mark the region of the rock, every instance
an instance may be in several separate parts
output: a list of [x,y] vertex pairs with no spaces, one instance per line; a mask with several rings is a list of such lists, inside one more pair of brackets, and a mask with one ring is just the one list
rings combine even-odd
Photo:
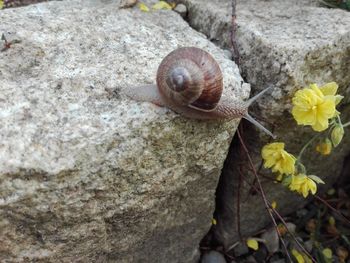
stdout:
[[3,2],[3,8],[11,8],[15,7],[24,6],[31,4],[33,4],[41,2],[45,2],[47,0],[6,0],[1,2]]
[[278,234],[275,227],[272,227],[268,229],[261,235],[261,237],[264,241],[265,246],[269,253],[271,255],[277,252],[279,249],[280,242]]
[[225,263],[227,262],[224,256],[220,253],[216,251],[213,250],[209,252],[204,254],[201,260],[201,263]]
[[[309,128],[297,126],[291,115],[291,99],[296,90],[311,83],[323,84],[334,80],[340,85],[339,94],[346,97],[338,107],[344,122],[350,120],[350,73],[350,15],[347,11],[319,7],[318,1],[308,0],[299,1],[295,0],[291,1],[278,0],[270,1],[251,0],[237,2],[237,21],[238,27],[236,37],[238,47],[241,57],[241,71],[246,81],[250,83],[255,93],[269,86],[274,88],[270,96],[262,98],[250,110],[267,122],[278,137],[278,141],[284,141],[288,151],[297,156],[303,145],[316,134]],[[250,236],[270,222],[260,196],[252,191],[250,185],[254,178],[250,172],[243,172],[243,182],[239,183],[238,167],[249,168],[248,162],[236,148],[232,147],[230,158],[226,163],[218,192],[217,215],[218,225],[213,229],[215,238],[228,247],[238,239],[237,230],[237,209],[236,205],[239,185],[240,185],[240,219],[241,233],[245,236]],[[212,1],[192,0],[181,0],[188,7],[188,21],[191,26],[207,35],[207,37],[222,47],[227,48],[231,46],[231,1],[217,0]],[[304,161],[309,174],[315,174],[326,181],[326,186],[321,186],[321,190],[332,185],[336,180],[342,169],[344,158],[350,151],[350,137],[346,135],[343,141],[330,156],[321,156],[311,149],[305,153]],[[269,180],[263,180],[263,185],[270,201],[277,201],[279,213],[285,214],[305,205],[305,200],[299,197]],[[250,126],[244,126],[245,140],[249,147],[254,162],[258,167],[261,163],[260,150],[270,139],[252,130]],[[268,175],[268,171],[260,168],[259,172]]]
[[[94,5],[99,4],[104,4],[111,3],[118,6],[120,8],[126,8],[131,7],[136,4],[137,0],[87,0],[84,2],[84,6],[85,5],[90,3]],[[42,2],[50,1],[52,0],[5,0],[4,3],[4,8],[16,7],[25,6],[30,4],[34,4]],[[63,0],[59,0],[57,1],[61,1]]]
[[249,249],[245,242],[240,242],[233,248],[234,254],[237,257],[239,257],[245,254],[249,253]]
[[270,259],[270,261],[272,263],[286,263],[286,260],[284,259],[280,259],[279,260],[278,255],[274,256]]
[[256,259],[252,256],[248,256],[244,263],[257,263]]
[[178,13],[184,18],[186,17],[187,13],[187,7],[183,4],[178,4],[174,9],[174,11]]
[[224,74],[224,95],[244,99],[248,97],[249,86],[243,82],[234,63],[225,57],[223,52],[199,33],[193,30],[173,11],[142,12],[136,7],[132,9],[121,9],[112,2],[107,4],[78,0],[63,2],[55,1],[0,11],[0,32],[13,32],[20,41],[0,54],[0,225],[0,262],[194,262],[198,257],[198,243],[209,228],[214,207],[214,194],[222,167],[238,120],[222,123],[186,119],[167,109],[148,103],[135,102],[119,94],[119,90],[127,86],[154,83],[157,67],[164,56],[177,47],[190,45],[200,47],[211,53],[218,61]]

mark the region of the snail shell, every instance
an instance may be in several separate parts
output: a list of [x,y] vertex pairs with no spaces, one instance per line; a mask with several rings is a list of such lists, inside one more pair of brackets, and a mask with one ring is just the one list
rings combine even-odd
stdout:
[[145,85],[132,88],[127,88],[124,92],[133,99],[141,101],[148,101],[160,106],[165,106],[189,118],[202,119],[224,119],[228,120],[236,118],[244,118],[248,120],[265,132],[274,137],[272,133],[265,128],[248,114],[248,108],[250,104],[263,95],[269,88],[266,89],[247,101],[239,101],[221,97],[223,89],[223,78],[222,73],[218,64],[212,56],[204,50],[194,47],[183,47],[175,50],[170,53],[164,58],[159,66],[156,79],[157,85]]
[[157,71],[157,86],[162,97],[166,98],[166,100],[179,105],[186,106],[199,110],[206,111],[214,110],[217,106],[220,100],[223,89],[223,80],[222,73],[218,64],[210,54],[201,49],[193,47],[185,47],[174,50],[163,59]]

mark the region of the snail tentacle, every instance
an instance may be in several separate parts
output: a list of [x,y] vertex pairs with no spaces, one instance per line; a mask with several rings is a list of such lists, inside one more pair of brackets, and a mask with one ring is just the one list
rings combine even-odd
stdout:
[[261,124],[257,121],[251,116],[249,115],[248,110],[249,106],[254,102],[261,97],[268,91],[273,87],[268,87],[257,94],[248,100],[244,102],[245,104],[245,106],[244,106],[247,110],[243,115],[242,117],[250,122],[258,128],[275,139],[277,137],[273,134]]
[[253,124],[262,131],[269,135],[273,138],[275,139],[277,137],[267,129],[261,124],[257,121],[251,116],[247,113],[242,117],[247,120]]

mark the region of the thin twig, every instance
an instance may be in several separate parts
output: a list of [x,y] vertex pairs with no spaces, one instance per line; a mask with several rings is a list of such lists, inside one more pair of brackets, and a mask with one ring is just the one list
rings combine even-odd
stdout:
[[303,252],[314,262],[317,263],[316,261],[308,251],[304,248],[302,244],[300,244],[300,243],[295,236],[288,228],[286,224],[286,222],[283,218],[275,209],[271,207],[271,208],[284,225],[285,225],[288,232],[292,237],[293,239],[297,244],[300,249],[304,251]]
[[[286,221],[283,218],[278,212],[278,211],[274,209],[269,201],[267,200],[269,207],[269,208],[273,210],[273,211],[282,223],[286,228],[287,232],[291,235],[293,239],[296,243],[305,253],[308,256],[315,262],[316,262],[310,254],[305,249],[300,243],[292,232],[288,229]],[[253,189],[258,192],[261,193],[261,192],[256,186],[251,184],[245,180],[248,184],[250,184]],[[244,179],[246,179],[245,177]]]
[[237,208],[236,209],[237,211],[236,215],[237,229],[238,235],[241,241],[242,241],[241,226],[240,221],[241,217],[240,216],[240,199],[241,201],[240,194],[241,185],[242,177],[242,173],[241,168],[240,166],[238,170],[239,172],[239,181],[237,189],[237,200],[236,204]]
[[262,198],[266,209],[275,227],[276,231],[283,246],[286,252],[288,258],[290,262],[293,262],[291,258],[286,245],[282,237],[280,232],[279,232],[277,223],[271,212],[271,210],[269,204],[267,200],[266,195],[260,181],[260,179],[258,176],[252,160],[248,150],[243,140],[239,131],[238,129],[237,132],[241,144],[245,152],[248,159],[250,165],[253,170],[254,175],[258,184],[261,195]]
[[317,195],[315,195],[315,198],[321,202],[334,212],[338,215],[344,220],[346,221],[346,223],[350,224],[350,220],[341,213],[336,209],[331,206],[328,202]]
[[[288,229],[286,221],[283,218],[278,212],[278,211],[273,208],[272,207],[271,203],[267,200],[269,207],[269,208],[273,210],[273,211],[281,221],[282,223],[286,228],[287,232],[291,235],[293,239],[296,243],[306,254],[308,256],[312,259],[314,258],[305,250],[305,248],[300,243],[292,232]],[[244,178],[247,183],[256,191],[259,193],[261,193],[261,192],[256,186],[249,183],[246,178]],[[314,262],[316,262],[315,259]]]
[[232,25],[230,34],[231,36],[232,54],[234,62],[237,64],[237,65],[239,69],[240,63],[240,57],[237,45],[236,38],[236,32],[237,28],[236,19],[236,0],[232,0],[231,5],[232,5],[231,22]]
[[[262,159],[261,160],[259,166],[257,170],[257,174],[260,176],[265,177],[263,178],[268,178],[270,180],[276,180],[269,177],[262,174],[260,174],[261,169],[262,171],[263,165],[264,163]],[[269,123],[272,125],[272,129],[271,131],[274,135],[275,129],[275,125],[273,123]],[[271,143],[273,139],[274,138],[270,137],[269,136],[268,143]],[[254,177],[253,185],[257,184],[256,183],[256,180]],[[265,122],[267,121],[265,120],[264,120]]]

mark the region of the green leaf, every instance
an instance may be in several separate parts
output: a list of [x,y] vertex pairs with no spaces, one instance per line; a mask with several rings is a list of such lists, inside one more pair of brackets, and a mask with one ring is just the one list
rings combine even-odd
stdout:
[[312,179],[314,181],[319,184],[325,184],[325,183],[322,179],[317,176],[313,175],[309,175],[308,177]]
[[287,186],[289,186],[292,180],[292,176],[290,175],[286,176],[285,176],[282,181],[282,185]]

